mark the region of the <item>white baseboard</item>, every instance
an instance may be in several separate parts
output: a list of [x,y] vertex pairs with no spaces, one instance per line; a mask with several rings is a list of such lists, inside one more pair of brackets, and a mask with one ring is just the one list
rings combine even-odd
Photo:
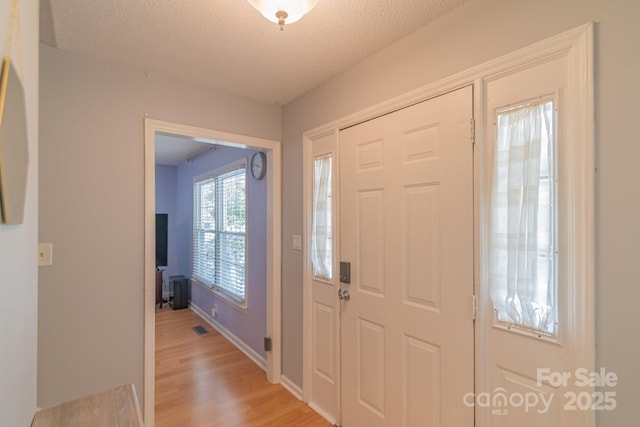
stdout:
[[[201,308],[190,302],[189,308],[227,339],[255,363],[266,372],[266,360],[241,340],[225,327],[210,316],[205,313]],[[287,377],[281,374],[280,380],[280,384],[290,393],[296,398],[301,401],[303,396],[302,389]],[[329,416],[321,409],[312,404],[308,404],[312,409],[325,419],[332,425],[335,425],[335,419]]]
[[280,384],[295,397],[308,405],[312,409],[321,416],[333,426],[337,425],[334,417],[327,413],[312,402],[304,402],[302,389],[288,378],[284,375],[282,375],[280,380]]
[[233,344],[262,369],[266,372],[266,359],[260,355],[225,327],[210,316],[205,313],[201,308],[190,302],[189,307],[193,311]]
[[320,408],[315,405],[315,404],[311,402],[307,404],[309,405],[308,406],[321,416],[333,426],[337,425],[336,422],[335,418],[331,416],[324,411]]
[[295,397],[299,400],[303,401],[302,396],[303,396],[301,388],[294,383],[287,377],[285,375],[281,375],[280,380],[280,384]]

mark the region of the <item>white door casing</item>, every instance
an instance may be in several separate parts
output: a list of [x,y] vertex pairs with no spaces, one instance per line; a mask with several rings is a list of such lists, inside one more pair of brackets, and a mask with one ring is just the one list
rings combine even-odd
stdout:
[[462,397],[473,390],[473,330],[472,307],[473,281],[473,150],[470,128],[472,117],[472,88],[466,87],[346,129],[339,134],[340,166],[340,198],[341,260],[351,262],[351,283],[341,287],[350,292],[350,299],[341,301],[342,371],[342,425],[346,427],[369,426],[473,426],[473,408],[464,406]]
[[276,141],[164,121],[148,118],[144,119],[144,143],[145,223],[144,304],[144,396],[143,411],[145,426],[154,427],[155,383],[155,158],[155,133],[189,136],[207,142],[244,148],[251,147],[266,150],[269,171],[267,175],[267,302],[266,332],[273,342],[272,350],[267,352],[266,369],[267,379],[272,383],[280,383],[281,379],[281,152],[280,141]]

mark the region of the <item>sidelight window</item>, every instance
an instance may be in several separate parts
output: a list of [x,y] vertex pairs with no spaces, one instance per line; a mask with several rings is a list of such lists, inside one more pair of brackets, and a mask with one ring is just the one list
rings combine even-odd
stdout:
[[555,155],[554,104],[551,100],[531,102],[503,109],[497,112],[496,121],[490,219],[490,261],[489,265],[491,296],[498,323],[554,336],[557,329],[557,268],[556,227],[557,219]]
[[315,157],[314,162],[313,208],[311,242],[311,257],[314,277],[331,281],[333,276],[332,265],[332,154]]

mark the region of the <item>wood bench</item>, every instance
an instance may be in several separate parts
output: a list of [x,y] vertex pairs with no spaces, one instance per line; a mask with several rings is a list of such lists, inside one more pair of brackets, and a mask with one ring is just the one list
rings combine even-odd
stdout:
[[36,412],[31,427],[144,427],[134,385],[125,385],[100,393],[88,396],[43,409]]

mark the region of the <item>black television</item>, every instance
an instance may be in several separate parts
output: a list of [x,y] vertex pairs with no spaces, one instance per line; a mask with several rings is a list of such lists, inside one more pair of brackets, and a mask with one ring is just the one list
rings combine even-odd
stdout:
[[156,267],[167,267],[168,249],[168,214],[164,213],[156,213]]

